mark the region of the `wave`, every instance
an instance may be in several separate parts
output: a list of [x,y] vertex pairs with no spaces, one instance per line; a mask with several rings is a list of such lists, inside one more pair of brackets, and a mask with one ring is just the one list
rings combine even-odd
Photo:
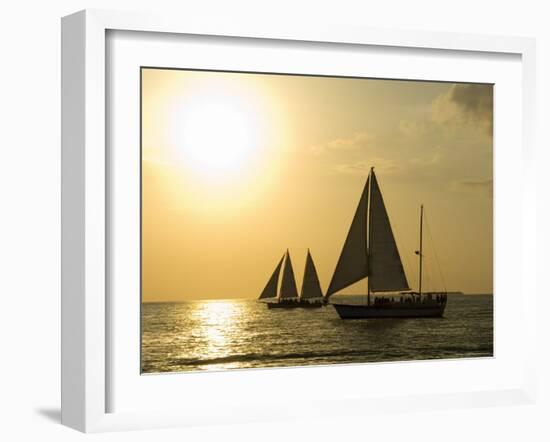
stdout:
[[201,359],[187,358],[180,358],[172,360],[170,365],[177,366],[183,365],[188,366],[215,365],[226,363],[232,363],[245,362],[260,361],[264,362],[271,361],[312,359],[348,357],[359,356],[369,356],[378,352],[363,350],[338,350],[336,351],[318,351],[286,353],[262,354],[255,353],[228,355],[228,356]]
[[[191,358],[180,358],[172,360],[169,364],[171,366],[179,366],[196,367],[212,365],[259,362],[263,364],[267,364],[271,362],[296,360],[305,361],[324,359],[330,358],[333,361],[350,360],[357,357],[367,358],[378,361],[392,359],[390,360],[399,359],[407,360],[414,359],[430,359],[434,357],[433,348],[429,349],[427,347],[425,352],[416,350],[416,356],[400,352],[397,354],[393,351],[384,352],[365,350],[310,351],[306,352],[299,352],[264,354],[254,353],[229,355],[225,356],[201,359]],[[471,354],[486,355],[491,356],[493,351],[493,346],[481,346],[477,348],[464,348],[456,346],[449,346],[442,348],[438,348],[441,354],[449,358],[452,354],[464,357],[464,353]]]

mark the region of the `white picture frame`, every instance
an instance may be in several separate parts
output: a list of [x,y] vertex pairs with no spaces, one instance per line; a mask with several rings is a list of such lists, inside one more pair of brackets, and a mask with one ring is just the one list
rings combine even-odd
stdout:
[[[170,34],[266,39],[292,46],[301,42],[377,47],[381,50],[392,48],[466,52],[482,58],[487,54],[507,54],[519,57],[521,68],[521,120],[516,123],[521,145],[511,155],[520,154],[522,183],[520,193],[522,210],[516,215],[521,228],[521,240],[518,246],[521,263],[515,286],[522,292],[518,306],[524,352],[520,356],[521,373],[499,388],[482,389],[478,386],[458,393],[432,391],[424,395],[378,395],[376,399],[361,392],[354,396],[332,394],[325,398],[315,397],[309,400],[312,410],[318,412],[329,407],[337,409],[336,414],[367,414],[375,409],[396,410],[449,408],[517,403],[533,403],[536,391],[535,372],[535,323],[524,313],[535,304],[535,193],[534,158],[535,44],[533,39],[441,33],[378,30],[337,26],[307,25],[299,29],[285,24],[223,23],[198,21],[191,17],[162,17],[122,12],[87,10],[63,18],[62,23],[62,423],[78,430],[88,432],[232,422],[242,422],[290,418],[292,414],[280,407],[262,408],[251,399],[256,393],[252,389],[235,403],[232,412],[206,413],[200,406],[195,409],[111,410],[108,397],[113,386],[109,374],[114,359],[108,337],[113,318],[109,303],[108,246],[110,231],[106,228],[112,201],[109,194],[107,159],[106,36],[109,31],[137,31]],[[267,371],[252,370],[230,375],[232,382],[243,382],[246,376],[264,383]],[[204,376],[216,376],[216,386],[230,382],[227,374],[201,374],[202,380],[194,377],[193,383],[204,383]],[[274,370],[283,373],[287,380],[302,376],[300,369]],[[363,366],[348,368],[346,376],[359,376]],[[478,370],[475,365],[467,367],[460,361],[456,369]],[[325,376],[329,367],[314,368]]]

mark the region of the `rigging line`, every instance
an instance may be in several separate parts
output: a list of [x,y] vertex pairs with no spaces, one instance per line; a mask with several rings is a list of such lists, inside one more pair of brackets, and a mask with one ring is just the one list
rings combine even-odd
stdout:
[[[403,231],[405,229],[398,229],[396,228],[393,232],[394,238],[397,245],[398,250],[402,251],[403,249],[399,247],[400,243],[407,251],[412,250],[417,250],[414,248],[409,248],[408,245],[409,245],[406,241],[402,241],[401,235],[395,232],[399,231]],[[411,263],[411,259],[408,253],[404,253],[405,261],[404,265],[405,269],[405,275],[414,275],[414,267]],[[403,255],[400,251],[400,257],[403,257]],[[407,280],[409,281],[409,286],[411,286],[408,276]]]
[[423,275],[424,282],[423,287],[423,291],[421,291],[425,294],[430,291],[431,287],[432,289],[432,284],[430,275],[428,271],[425,271]]
[[[433,272],[433,266],[434,268],[432,261],[432,255],[433,253],[435,258],[435,255],[433,249],[433,247],[428,246],[430,255],[428,259],[427,255],[425,258],[426,265],[424,266],[426,267],[427,279],[429,279],[429,283],[432,284],[431,288],[433,292],[435,285],[435,280],[436,278]],[[428,233],[428,238],[426,239],[430,239],[429,230],[427,221],[426,219],[425,226],[426,224],[426,229],[425,229]]]
[[433,291],[435,286],[436,286],[435,281],[434,275],[430,260],[426,260],[427,262],[426,268],[427,272],[426,270],[427,287],[429,286],[431,291]]
[[432,289],[432,281],[431,266],[429,257],[425,252],[423,255],[423,275],[422,273],[423,281],[423,288],[422,292],[425,293]]
[[433,240],[431,232],[431,229],[429,225],[428,219],[426,217],[426,224],[428,232],[428,236],[429,236],[433,251],[435,259],[438,269],[440,277],[442,281],[445,292],[447,292],[447,287],[440,264],[439,260],[435,246],[435,242]]

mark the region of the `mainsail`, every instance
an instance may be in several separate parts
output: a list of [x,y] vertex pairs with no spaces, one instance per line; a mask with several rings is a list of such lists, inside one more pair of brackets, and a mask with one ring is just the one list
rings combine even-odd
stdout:
[[282,263],[285,255],[283,255],[268,282],[261,294],[259,298],[260,299],[272,298],[276,298],[277,292],[278,281]]
[[301,299],[306,299],[323,298],[323,293],[320,284],[317,272],[312,258],[309,249],[308,249],[301,293],[300,296]]
[[402,263],[378,183],[373,170],[370,196],[369,250],[370,269],[369,282],[371,291],[390,291],[409,290],[409,287]]
[[369,185],[369,178],[366,183],[341,253],[334,273],[327,292],[327,297],[344,288],[364,278],[368,275],[367,246],[367,216]]
[[344,288],[368,276],[369,280],[369,291],[391,291],[410,290],[407,280],[378,183],[373,169],[371,169],[345,242],[327,293],[327,297]]
[[283,271],[283,275],[281,284],[281,288],[279,296],[281,298],[297,298],[298,296],[297,288],[293,269],[288,249],[285,256],[285,261]]

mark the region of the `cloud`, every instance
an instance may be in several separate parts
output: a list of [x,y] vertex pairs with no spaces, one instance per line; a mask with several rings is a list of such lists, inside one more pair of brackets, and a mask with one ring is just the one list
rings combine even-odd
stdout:
[[315,153],[320,154],[330,152],[335,152],[350,151],[348,152],[363,150],[373,145],[374,135],[365,132],[361,132],[353,135],[353,136],[346,138],[341,138],[330,141],[322,145],[315,146],[310,149]]
[[460,185],[471,188],[481,188],[492,187],[493,183],[493,179],[487,179],[489,180],[473,181],[467,180],[459,182]]
[[432,120],[437,123],[452,128],[465,123],[479,127],[487,136],[492,136],[493,130],[493,89],[492,85],[473,84],[454,84],[447,92],[437,97],[432,103]]
[[432,156],[427,158],[423,158],[415,157],[410,159],[410,163],[417,166],[433,166],[437,164],[442,160],[443,156],[444,155],[440,152],[435,152]]
[[455,181],[452,186],[453,190],[479,191],[483,192],[487,192],[488,195],[492,195],[493,189],[493,179],[489,179],[485,180],[467,180]]
[[[337,173],[366,176],[373,165],[380,174],[398,176],[404,179],[429,180],[440,183],[444,188],[467,194],[492,196],[493,188],[491,177],[491,156],[485,155],[485,151],[492,152],[493,86],[474,84],[451,84],[434,99],[427,100],[424,105],[415,108],[413,114],[407,114],[407,118],[399,119],[393,129],[382,130],[374,136],[369,132],[362,132],[325,143],[317,151],[327,155],[327,166]],[[467,179],[468,176],[481,179]]]
[[[366,132],[358,132],[350,136],[336,139],[330,141],[311,149],[316,154],[322,154],[327,155],[327,160],[331,161],[330,167],[338,173],[357,175],[368,175],[371,167],[375,167],[378,172],[384,174],[392,174],[398,172],[400,168],[395,161],[386,158],[384,149],[377,143],[375,143],[375,137],[372,133]],[[335,160],[339,162],[335,166]]]
[[469,84],[455,84],[450,90],[451,99],[469,113],[476,115],[482,115],[485,117],[492,116],[493,98],[493,90],[491,85]]
[[405,120],[400,120],[398,128],[401,133],[407,137],[414,137],[426,135],[431,129],[430,125],[423,121],[417,121],[409,120],[403,119]]
[[369,172],[371,167],[375,167],[376,172],[382,174],[394,174],[399,172],[401,168],[392,160],[378,157],[379,158],[373,158],[371,162],[368,163],[360,161],[346,164],[338,164],[335,168],[338,172],[346,174],[363,175],[367,175]]

